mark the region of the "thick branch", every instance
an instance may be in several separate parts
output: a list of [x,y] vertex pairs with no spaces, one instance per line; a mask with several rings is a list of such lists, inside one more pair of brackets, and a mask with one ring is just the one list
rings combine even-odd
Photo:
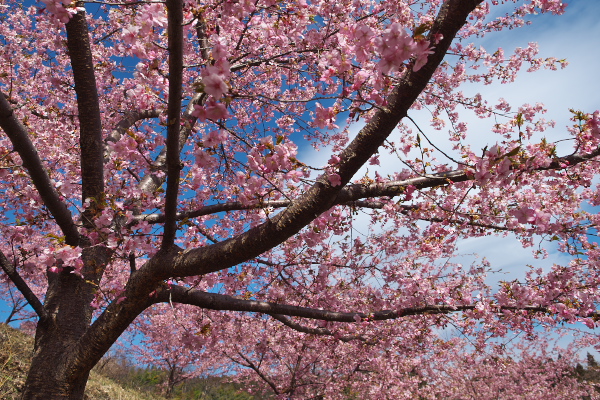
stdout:
[[26,128],[15,116],[11,107],[3,93],[0,92],[0,126],[8,136],[14,148],[20,156],[24,166],[27,170],[42,200],[56,221],[65,236],[66,243],[72,246],[77,246],[79,242],[79,232],[65,203],[61,201],[59,193],[56,190],[33,144],[30,139]]
[[[371,312],[341,312],[303,307],[263,301],[239,299],[231,296],[192,289],[173,285],[169,289],[159,292],[154,298],[153,302],[172,302],[193,305],[206,309],[228,311],[256,312],[272,315],[282,315],[334,322],[354,323],[358,320],[379,321],[401,318],[412,315],[446,314],[476,309],[476,305],[451,306],[447,305],[432,305],[417,307],[410,307],[394,311],[386,310]],[[521,307],[499,306],[496,311],[517,311],[548,312],[547,307],[529,306]]]
[[180,148],[179,140],[182,88],[183,56],[183,6],[181,0],[167,0],[168,16],[169,79],[169,90],[167,126],[167,140],[166,144],[167,154],[167,185],[165,203],[165,222],[163,235],[162,248],[167,248],[173,245],[176,234],[176,218],[180,172],[180,160],[179,156]]
[[[82,187],[82,202],[89,198],[94,199],[91,205],[93,215],[100,204],[104,191],[104,179],[103,175],[104,161],[101,117],[92,56],[86,19],[85,11],[79,10],[66,25],[67,39],[67,45],[73,73],[77,97],[78,113],[80,128],[80,136]],[[88,218],[84,218],[84,223],[89,223]],[[83,3],[79,2],[78,6],[83,8]]]
[[27,301],[31,306],[42,321],[46,320],[48,318],[48,314],[40,301],[27,284],[17,272],[15,266],[8,261],[3,252],[0,251],[0,266],[10,279],[18,290],[19,290]]

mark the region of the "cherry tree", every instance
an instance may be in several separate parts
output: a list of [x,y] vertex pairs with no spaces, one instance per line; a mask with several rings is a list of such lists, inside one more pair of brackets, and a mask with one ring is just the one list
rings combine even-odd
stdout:
[[[474,379],[447,374],[455,384],[431,388],[433,373],[460,362],[450,357],[452,344],[439,339],[439,330],[450,325],[473,337],[473,349],[515,330],[534,337],[539,324],[549,329],[570,321],[596,325],[599,248],[587,239],[600,217],[581,208],[600,204],[595,181],[600,140],[600,111],[573,110],[573,126],[564,131],[574,144],[571,154],[558,154],[555,143],[545,139],[542,132],[553,123],[542,118],[543,105],[510,105],[506,101],[465,95],[460,86],[468,82],[511,82],[521,70],[564,67],[563,60],[538,57],[535,44],[509,52],[473,45],[480,37],[524,25],[527,15],[541,12],[562,14],[566,6],[558,0],[515,1],[513,11],[499,18],[488,18],[499,2],[478,0],[167,1],[81,2],[46,0],[38,4],[1,1],[0,181],[4,212],[0,220],[2,280],[10,279],[38,316],[33,359],[23,394],[25,399],[82,399],[89,371],[138,317],[158,327],[164,338],[178,331],[207,366],[238,365],[253,371],[280,397],[341,397],[358,393],[406,398],[442,396],[487,377],[498,359],[516,371],[540,370],[535,384],[555,399],[580,389],[574,381],[548,378],[567,362],[549,362],[544,370],[534,351],[516,358],[472,356]],[[574,261],[527,271],[526,277],[490,285],[485,276],[494,267],[484,260],[466,267],[453,261],[459,239],[509,231],[528,246],[539,236],[555,241]],[[465,114],[496,119],[485,150],[471,145]],[[328,152],[327,165],[313,165],[302,157],[308,146]],[[410,115],[422,109],[431,111],[431,126],[415,126]],[[378,169],[381,153],[398,156],[393,173]],[[165,306],[172,310],[172,327],[158,318]],[[504,392],[515,394],[515,385],[503,378]],[[476,390],[497,399],[498,388]]]

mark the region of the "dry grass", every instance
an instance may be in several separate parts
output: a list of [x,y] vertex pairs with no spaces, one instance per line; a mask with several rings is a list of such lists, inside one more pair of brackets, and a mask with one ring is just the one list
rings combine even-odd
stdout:
[[[33,346],[33,338],[7,325],[0,323],[0,399],[8,400],[21,399],[21,389],[25,382]],[[148,393],[141,393],[135,390],[123,387],[112,380],[92,371],[86,390],[86,399],[91,400],[163,400],[165,398]]]
[[92,371],[86,390],[86,397],[90,400],[163,400],[164,397],[159,396],[148,393],[142,393],[130,388],[126,388],[121,386],[112,380]]
[[33,344],[33,339],[21,332],[16,330],[9,326],[0,323],[0,398],[9,400],[20,398],[20,390],[24,384],[29,365]]

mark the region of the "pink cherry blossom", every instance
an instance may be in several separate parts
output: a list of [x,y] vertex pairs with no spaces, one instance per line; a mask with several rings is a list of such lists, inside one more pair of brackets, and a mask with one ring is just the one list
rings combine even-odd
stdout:
[[228,89],[226,83],[221,75],[214,73],[203,76],[202,81],[204,85],[204,91],[208,94],[212,96],[216,99],[218,99],[222,97],[224,93],[226,93]]
[[[174,391],[177,381],[216,374],[261,398],[328,399],[569,399],[595,397],[594,386],[574,374],[582,349],[600,348],[596,327],[600,302],[600,249],[594,238],[600,224],[600,146],[600,111],[572,109],[570,127],[555,125],[539,100],[500,99],[511,83],[543,68],[551,73],[567,63],[544,53],[529,39],[537,30],[523,31],[524,42],[516,49],[505,33],[564,12],[565,4],[557,0],[494,1],[294,0],[105,3],[80,7],[68,0],[44,0],[37,6],[9,0],[1,4],[0,143],[0,298],[19,310],[15,318],[36,319],[36,351],[21,397],[81,399],[90,369],[112,346],[125,345],[137,362],[166,369],[165,392]],[[512,272],[491,246],[477,246],[478,255],[465,254],[463,245],[494,234],[530,252],[535,263]],[[472,88],[492,84],[495,92]],[[555,34],[566,35],[558,23]]]
[[332,173],[328,175],[329,182],[330,182],[332,186],[337,186],[341,185],[341,178],[339,174],[336,173]]
[[535,222],[536,218],[536,212],[534,209],[525,207],[525,208],[518,209],[513,211],[512,214],[517,219],[519,223],[526,224]]
[[338,127],[335,124],[335,112],[332,107],[324,108],[321,104],[317,102],[315,106],[315,118],[313,123],[316,127],[321,128],[334,129]]
[[71,4],[71,0],[41,0],[45,5],[47,10],[55,16],[60,22],[64,23],[68,23],[72,16],[75,11],[72,9],[70,10],[64,7]]
[[417,42],[415,50],[415,54],[417,55],[415,62],[414,61],[413,71],[417,71],[421,69],[427,62],[428,56],[434,53],[432,48],[428,47],[430,43],[426,40],[422,40]]
[[589,129],[591,134],[594,136],[599,137],[600,135],[600,111],[596,110],[591,116],[589,120],[588,120],[586,124]]

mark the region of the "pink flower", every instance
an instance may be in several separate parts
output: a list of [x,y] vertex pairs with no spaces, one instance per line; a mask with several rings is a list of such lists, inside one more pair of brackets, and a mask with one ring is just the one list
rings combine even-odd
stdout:
[[46,9],[55,16],[59,20],[63,23],[67,24],[72,16],[71,12],[63,6],[71,4],[71,0],[41,0],[46,5]]
[[549,226],[550,224],[551,214],[538,210],[536,213],[534,224],[541,230],[546,230]]
[[600,136],[600,111],[596,110],[592,115],[590,119],[588,120],[586,124],[589,129],[592,136]]
[[355,39],[357,45],[360,46],[364,46],[369,43],[373,35],[373,31],[369,26],[365,25],[360,25],[355,28],[354,33],[354,41]]
[[330,107],[326,108],[322,107],[320,103],[317,102],[315,111],[316,115],[313,123],[316,127],[320,128],[324,128],[333,129],[338,128],[338,126],[334,124],[335,120],[335,113],[334,109]]
[[203,138],[203,145],[206,147],[213,147],[217,146],[226,142],[228,138],[228,132],[224,130],[215,130],[217,131],[212,131],[207,135]]
[[198,148],[194,153],[195,157],[196,165],[203,168],[212,168],[214,165],[216,161],[215,160],[208,152],[201,148]]
[[390,28],[385,30],[382,35],[374,40],[375,46],[381,57],[381,60],[378,65],[378,69],[383,73],[391,73],[395,71],[402,65],[404,61],[411,57],[417,50],[417,43],[407,33],[399,23],[393,23]]
[[150,26],[165,27],[167,26],[167,19],[164,5],[159,3],[153,3],[146,6],[141,14],[140,20]]
[[208,119],[214,121],[221,119],[228,118],[229,114],[226,107],[223,103],[213,101],[209,101],[205,106],[198,105],[194,105],[194,110],[192,114],[193,116],[198,118],[202,122]]
[[475,176],[475,180],[477,180],[479,184],[484,185],[489,182],[492,177],[492,173],[490,171],[491,165],[490,167],[489,160],[481,159],[477,162]]
[[340,186],[342,182],[341,183],[341,178],[339,174],[335,173],[332,173],[328,175],[328,178],[332,186],[337,187],[335,186]]
[[517,217],[518,222],[524,224],[531,223],[535,222],[536,218],[536,211],[533,209],[525,207],[522,208],[517,210],[513,210],[511,213],[516,219]]
[[225,82],[221,76],[216,74],[211,74],[201,78],[204,85],[204,91],[208,94],[212,96],[216,99],[221,98],[226,91],[227,93],[227,86]]
[[411,200],[413,198],[413,194],[416,189],[417,188],[413,185],[409,185],[408,187],[407,185],[405,192],[404,191],[405,197],[405,201]]
[[131,26],[124,28],[122,32],[122,36],[124,43],[130,45],[134,44],[137,39],[138,31],[139,33],[140,28],[136,26]]
[[286,178],[289,179],[290,179],[294,182],[298,183],[303,176],[304,175],[303,172],[295,170],[292,171],[290,171],[286,174]]
[[585,318],[583,321],[586,326],[591,329],[594,329],[595,327],[595,323],[593,319],[589,318]]
[[413,71],[417,71],[421,69],[427,62],[429,55],[434,53],[433,48],[429,47],[430,42],[426,40],[422,40],[416,43],[415,53],[417,57],[414,63],[413,67]]

